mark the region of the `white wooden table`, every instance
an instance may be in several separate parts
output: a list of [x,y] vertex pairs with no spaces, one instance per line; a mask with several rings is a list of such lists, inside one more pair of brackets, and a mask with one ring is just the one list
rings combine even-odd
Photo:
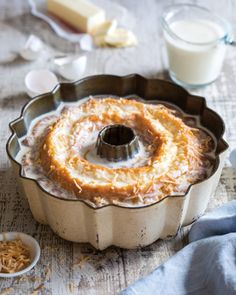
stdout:
[[[177,237],[169,241],[158,241],[147,247],[136,250],[124,250],[113,247],[109,248],[102,252],[96,250],[88,244],[76,244],[63,240],[54,234],[48,226],[38,224],[32,217],[26,200],[18,193],[15,176],[9,165],[5,150],[5,144],[9,135],[8,123],[19,115],[20,109],[28,100],[24,87],[24,76],[30,69],[46,67],[52,69],[52,65],[48,60],[49,56],[44,56],[40,59],[32,63],[24,62],[19,58],[12,62],[7,62],[13,52],[20,49],[29,34],[33,33],[39,36],[48,46],[48,52],[54,53],[61,52],[68,53],[75,52],[75,46],[57,37],[46,24],[30,14],[28,5],[26,0],[0,0],[0,7],[0,143],[0,231],[21,231],[31,234],[39,241],[42,251],[40,262],[29,274],[13,279],[0,279],[0,294],[62,294],[99,295],[117,294],[128,285],[153,270],[187,243],[186,233],[189,229],[181,229]],[[148,77],[161,77],[167,78],[165,69],[164,54],[159,18],[164,5],[179,1],[144,0],[115,0],[129,9],[136,19],[135,31],[139,40],[139,44],[136,48],[120,49],[96,49],[88,54],[88,65],[85,75],[104,73],[123,75],[131,73],[138,73]],[[236,48],[228,48],[225,64],[220,78],[213,84],[204,89],[194,92],[206,97],[209,105],[223,116],[227,129],[226,136],[231,148],[236,145]],[[227,160],[218,188],[207,209],[213,208],[236,197],[236,173],[231,167]],[[218,1],[210,0],[190,2],[206,5],[227,18],[232,23],[234,32],[236,37],[236,2],[232,0]]]

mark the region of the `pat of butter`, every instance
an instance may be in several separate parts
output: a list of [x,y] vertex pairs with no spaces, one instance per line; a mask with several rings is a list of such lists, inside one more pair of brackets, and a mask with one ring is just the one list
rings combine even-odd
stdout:
[[105,14],[104,10],[98,7],[86,0],[48,0],[48,11],[57,16],[67,23],[80,31],[90,33],[95,27],[99,25],[105,21]]

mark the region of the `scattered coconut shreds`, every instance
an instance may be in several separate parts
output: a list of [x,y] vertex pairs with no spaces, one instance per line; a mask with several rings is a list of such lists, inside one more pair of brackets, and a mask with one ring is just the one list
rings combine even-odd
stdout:
[[41,284],[33,290],[33,292],[29,295],[36,295],[41,294],[39,292],[44,288],[45,288],[44,284],[43,283]]
[[50,280],[51,278],[51,265],[47,266],[47,268],[45,270],[44,274],[43,279],[45,282]]
[[35,276],[27,276],[25,275],[24,277],[24,275],[20,277],[17,281],[17,283],[21,283],[25,282],[30,281],[34,283],[37,282],[37,283],[41,283],[42,279],[41,277]]
[[7,295],[11,293],[13,293],[14,289],[11,287],[7,287],[9,288],[6,288],[0,291],[0,295]]
[[78,258],[76,262],[73,263],[73,267],[83,267],[85,263],[91,259],[90,256],[85,255],[85,256]]
[[71,282],[68,284],[69,292],[73,294],[76,289],[78,289],[79,285],[78,287],[78,284]]

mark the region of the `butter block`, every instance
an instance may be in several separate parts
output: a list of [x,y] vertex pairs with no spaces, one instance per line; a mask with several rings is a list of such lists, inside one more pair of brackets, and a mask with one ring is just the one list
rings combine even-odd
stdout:
[[82,32],[91,33],[95,27],[106,21],[105,20],[105,11],[90,2],[86,0],[47,0],[48,11],[61,19],[76,29]]
[[136,46],[137,44],[137,39],[133,33],[133,32],[127,29],[123,28],[117,28],[115,31],[105,36],[105,40],[106,44],[107,44],[114,47],[127,47]]
[[111,20],[108,20],[95,27],[92,32],[92,34],[93,36],[106,35],[111,33],[115,31],[117,27],[117,20],[115,19]]
[[101,47],[105,47],[107,44],[105,38],[106,40],[106,35],[98,35],[94,36],[94,42],[96,46]]

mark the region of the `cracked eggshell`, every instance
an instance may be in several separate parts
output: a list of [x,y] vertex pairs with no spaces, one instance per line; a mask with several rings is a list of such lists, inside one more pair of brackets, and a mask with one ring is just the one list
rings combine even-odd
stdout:
[[22,58],[29,61],[37,59],[40,55],[42,51],[44,46],[42,41],[38,37],[34,35],[30,35],[25,44],[23,48],[19,53]]
[[68,80],[74,80],[79,79],[84,72],[86,67],[87,61],[87,57],[85,56],[76,57],[72,56],[69,56],[65,57],[61,57],[54,59],[54,62],[56,69],[61,76]]
[[27,93],[31,98],[38,95],[52,91],[54,87],[58,84],[58,80],[55,74],[52,72],[46,69],[42,69],[38,70],[33,70],[28,73],[25,78],[25,82],[26,90]]

